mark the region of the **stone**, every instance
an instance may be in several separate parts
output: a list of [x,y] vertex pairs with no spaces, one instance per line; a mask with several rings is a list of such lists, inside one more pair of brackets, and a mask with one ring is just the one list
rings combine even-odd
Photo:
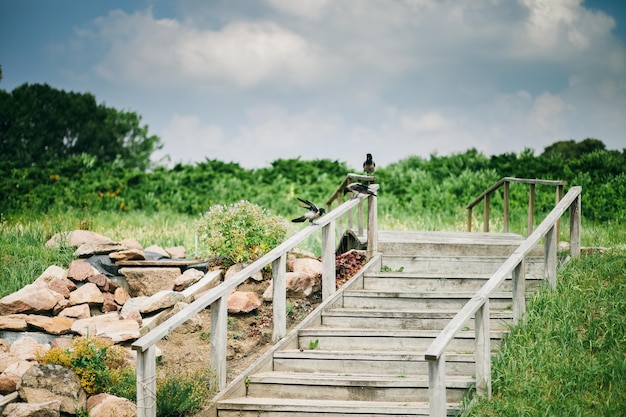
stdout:
[[61,401],[47,401],[49,402],[31,403],[26,403],[14,402],[7,405],[3,411],[2,416],[7,417],[60,417],[60,411]]
[[29,284],[19,290],[0,299],[0,315],[4,315],[16,313],[38,313],[51,311],[57,303],[57,294],[46,287],[41,285]]
[[114,295],[110,293],[103,293],[103,296],[104,300],[101,309],[102,312],[105,313],[117,311],[121,308],[115,301],[114,299]]
[[87,282],[95,284],[98,288],[98,289],[105,292],[108,285],[108,278],[104,275],[100,273],[98,273],[87,278]]
[[287,271],[298,272],[307,275],[322,275],[322,262],[316,259],[308,258],[297,258],[287,263]]
[[38,355],[42,355],[46,353],[50,348],[50,344],[40,344],[37,340],[30,336],[23,336],[13,342],[10,349],[10,353],[18,357],[23,360],[30,361],[36,359]]
[[70,292],[76,290],[77,288],[76,284],[72,281],[66,278],[53,278],[47,283],[47,287],[51,290],[60,294],[65,298],[69,298]]
[[62,279],[67,278],[67,272],[64,268],[54,265],[50,265],[33,283],[43,283],[47,284],[53,279]]
[[182,274],[180,268],[172,267],[159,268],[155,267],[139,268],[132,268],[127,267],[119,269],[119,273],[125,277],[128,285],[130,294],[134,297],[139,296],[150,296],[162,290],[171,290],[173,287],[173,283],[176,278]]
[[68,278],[76,282],[83,282],[90,276],[99,273],[98,270],[85,260],[79,260],[75,260],[70,263],[67,274]]
[[[248,266],[248,264],[238,263],[233,265],[226,271],[226,272],[224,276],[224,281],[226,281],[230,279],[236,274],[243,270],[244,268]],[[259,282],[263,281],[263,277],[261,272],[260,271],[250,276],[249,278],[255,280],[253,281]]]
[[133,311],[139,311],[143,303],[150,297],[144,296],[141,296],[128,299],[126,303],[124,303],[123,307],[119,313],[122,318],[127,318],[128,314]]
[[129,400],[128,399],[115,396],[108,394],[98,394],[89,398],[87,402],[87,408],[90,417],[135,417],[137,414],[137,409],[136,404]]
[[9,373],[0,373],[0,395],[5,395],[16,391],[21,378],[20,376],[15,374]]
[[30,315],[25,318],[30,327],[31,326],[37,329],[53,335],[61,335],[71,333],[71,327],[74,321],[72,318],[55,316],[53,317],[37,315]]
[[77,248],[74,253],[74,256],[78,258],[85,258],[96,255],[106,255],[116,251],[125,250],[126,248],[122,245],[115,243],[95,243],[87,242],[89,243],[84,243]]
[[8,351],[4,352],[0,352],[0,373],[3,373],[10,365],[14,363],[22,360],[22,359]]
[[143,250],[143,246],[137,240],[130,238],[125,238],[127,239],[122,239],[119,243],[129,249],[142,250]]
[[152,252],[164,257],[169,258],[171,258],[169,254],[166,250],[161,247],[157,245],[152,245],[144,249],[144,252]]
[[110,253],[109,256],[113,261],[138,260],[145,260],[145,255],[143,251],[138,249],[126,249],[128,250],[123,250],[115,252]]
[[248,291],[235,291],[228,297],[227,308],[229,313],[247,313],[257,309],[262,304],[262,300],[261,300],[256,293]]
[[86,407],[87,395],[80,383],[80,379],[71,369],[58,365],[42,365],[38,364],[31,367],[22,377],[21,384],[18,391],[20,398],[26,402],[31,403],[38,403],[52,401],[60,401],[60,411],[66,413],[75,414],[77,409]]
[[131,298],[130,296],[124,287],[118,286],[115,290],[113,294],[114,296],[114,300],[118,305],[122,306]]
[[89,305],[85,303],[86,304],[81,304],[65,308],[57,315],[60,317],[65,317],[73,319],[79,319],[90,318],[91,314]]
[[0,330],[21,331],[26,331],[28,327],[26,320],[26,315],[22,314],[9,314],[11,315],[0,316]]
[[80,287],[70,293],[69,301],[71,305],[87,304],[92,305],[99,305],[103,303],[104,299],[103,295],[99,289],[96,284],[90,283],[86,283]]
[[19,359],[10,363],[9,363],[4,372],[4,373],[17,375],[21,378],[23,374],[31,368],[35,363],[35,362],[27,360]]
[[161,310],[171,307],[177,303],[184,300],[184,294],[170,290],[163,290],[153,295],[143,302],[140,308],[140,313],[145,314],[150,313]]
[[117,312],[113,312],[85,319],[76,320],[72,326],[72,331],[83,336],[91,335],[110,340],[115,343],[118,343],[136,339],[140,337],[139,325],[136,320],[123,319]]
[[114,241],[107,237],[91,231],[85,230],[75,230],[70,232],[56,233],[45,245],[47,248],[58,248],[62,245],[68,245],[74,248],[78,248],[81,245],[88,242],[97,243],[114,243]]
[[186,250],[184,246],[176,246],[174,247],[169,247],[165,249],[169,256],[173,258],[182,259],[186,258]]
[[[287,272],[285,277],[286,287],[286,296],[294,298],[302,298],[311,296],[314,293],[321,290],[321,280],[319,276],[313,276],[295,272]],[[263,294],[263,299],[267,301],[272,301],[273,297],[273,280]]]
[[173,287],[174,291],[181,291],[195,283],[199,281],[204,275],[202,271],[192,268],[186,270],[178,277],[174,281]]

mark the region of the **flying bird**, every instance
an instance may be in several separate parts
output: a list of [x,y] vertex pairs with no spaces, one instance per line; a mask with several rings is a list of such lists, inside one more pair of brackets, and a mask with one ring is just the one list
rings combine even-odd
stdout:
[[363,170],[366,174],[370,174],[370,175],[374,173],[376,165],[372,158],[372,154],[368,153],[367,152],[366,159],[363,164]]
[[302,208],[306,208],[309,210],[305,214],[291,221],[297,223],[304,222],[307,220],[314,225],[318,224],[313,221],[326,213],[325,208],[319,208],[311,202],[303,199],[297,198],[303,205],[301,205]]
[[357,198],[361,194],[376,196],[375,192],[367,186],[357,182],[347,185],[343,192],[344,195],[350,192],[354,195],[351,199]]

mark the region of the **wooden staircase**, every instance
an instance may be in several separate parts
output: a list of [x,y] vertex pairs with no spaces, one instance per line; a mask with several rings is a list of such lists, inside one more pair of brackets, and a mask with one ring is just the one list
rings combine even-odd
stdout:
[[[225,417],[271,416],[276,417],[296,416],[428,416],[428,367],[423,353],[447,323],[519,245],[524,238],[516,234],[427,232],[380,232],[378,236],[379,255],[304,322],[240,377],[215,401],[207,415]],[[475,339],[473,318],[447,348],[446,355],[448,415],[455,415],[464,396],[471,392],[475,371],[474,357]],[[491,335],[492,346],[497,347],[513,317],[511,283],[509,279],[501,290],[490,299],[492,328]],[[527,294],[538,287],[544,275],[543,248],[539,246],[526,263]]]

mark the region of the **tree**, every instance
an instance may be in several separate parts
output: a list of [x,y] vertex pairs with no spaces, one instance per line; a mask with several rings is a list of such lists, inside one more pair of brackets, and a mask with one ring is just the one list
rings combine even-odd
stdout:
[[587,138],[578,143],[573,140],[555,142],[544,149],[542,156],[549,157],[560,153],[564,157],[570,159],[575,159],[585,154],[587,154],[597,150],[605,150],[606,148],[605,144],[600,140],[592,138]]
[[18,167],[37,165],[82,154],[88,154],[97,157],[99,161],[106,162],[119,161],[123,167],[145,170],[150,166],[150,155],[163,146],[157,136],[149,135],[147,126],[142,126],[140,117],[136,113],[116,110],[97,103],[93,94],[69,92],[53,88],[46,84],[22,84],[10,93],[0,90],[0,162],[9,162]]

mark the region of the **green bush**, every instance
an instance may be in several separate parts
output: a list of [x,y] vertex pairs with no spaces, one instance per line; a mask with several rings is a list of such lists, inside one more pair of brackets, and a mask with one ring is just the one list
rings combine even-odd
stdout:
[[210,369],[206,368],[190,373],[162,379],[157,383],[157,417],[181,417],[190,415],[200,409],[207,399],[217,392],[215,375]]
[[282,242],[287,236],[289,229],[288,225],[282,217],[273,215],[266,209],[244,200],[227,206],[218,204],[211,207],[196,224],[199,241],[205,246],[209,256],[217,256],[223,258],[231,263],[248,262],[254,261]]

